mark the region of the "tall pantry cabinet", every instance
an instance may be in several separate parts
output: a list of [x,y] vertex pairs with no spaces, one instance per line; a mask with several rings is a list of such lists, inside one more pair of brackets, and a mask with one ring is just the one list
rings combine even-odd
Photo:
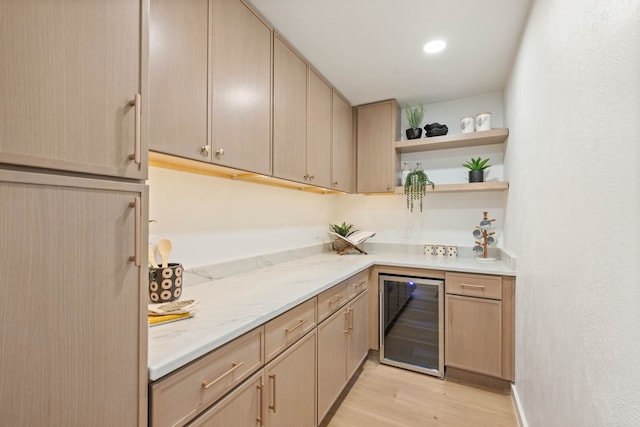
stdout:
[[146,62],[148,0],[4,0],[0,5],[0,57],[0,164],[0,232],[3,236],[0,246],[0,405],[3,425],[28,426],[90,425],[95,426],[127,426],[146,425],[146,291],[143,285],[146,281],[147,189],[142,180],[147,177]]

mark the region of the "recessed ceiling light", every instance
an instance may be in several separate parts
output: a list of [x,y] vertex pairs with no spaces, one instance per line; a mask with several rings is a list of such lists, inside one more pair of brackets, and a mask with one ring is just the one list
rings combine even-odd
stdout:
[[423,49],[425,53],[432,54],[440,52],[445,49],[446,46],[446,42],[442,40],[432,40],[424,45]]

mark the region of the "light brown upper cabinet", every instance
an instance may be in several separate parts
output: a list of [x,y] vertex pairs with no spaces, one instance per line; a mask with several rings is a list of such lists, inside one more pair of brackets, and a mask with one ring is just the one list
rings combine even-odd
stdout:
[[240,0],[187,0],[183,1],[155,0],[151,6],[151,42],[150,69],[151,91],[150,145],[152,150],[258,173],[271,174],[271,29]]
[[240,0],[213,0],[212,51],[212,140],[211,145],[212,163],[270,175],[271,171],[271,46],[272,30],[260,19]]
[[399,169],[399,157],[392,143],[399,137],[400,116],[400,110],[395,99],[357,106],[357,192],[365,193],[393,192],[396,184],[395,171]]
[[78,1],[74,0],[43,1],[4,0],[0,17],[0,55],[3,65],[0,74],[0,162],[22,165],[137,179],[147,178],[147,148],[146,117],[146,74],[142,72],[146,66],[147,33],[142,15],[148,6],[148,0],[109,1],[97,0]]
[[335,91],[333,91],[332,104],[332,189],[347,192],[354,192],[355,165],[354,161],[355,157],[353,138],[353,111],[351,106]]
[[308,177],[306,171],[307,102],[307,64],[288,46],[276,35],[274,39],[274,84],[273,121],[273,176],[299,182],[308,182]]
[[207,161],[211,159],[210,150],[206,149],[208,142],[207,131],[208,121],[208,30],[209,0],[187,0],[177,2],[173,0],[155,0],[151,3],[150,16],[150,149],[183,157]]
[[331,140],[332,134],[331,129],[332,107],[332,88],[319,76],[315,73],[313,69],[309,68],[308,73],[308,96],[307,123],[306,174],[309,183],[326,188],[331,188]]

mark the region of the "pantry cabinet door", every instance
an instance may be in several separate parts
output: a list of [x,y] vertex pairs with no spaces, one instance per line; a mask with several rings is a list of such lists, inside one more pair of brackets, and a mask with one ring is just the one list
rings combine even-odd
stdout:
[[361,294],[349,304],[349,326],[348,343],[347,378],[351,378],[368,354],[368,290]]
[[212,163],[268,175],[272,173],[271,162],[271,83],[272,77],[271,46],[272,30],[240,0],[213,0],[212,27]]
[[150,7],[150,57],[149,61],[150,75],[149,129],[150,139],[149,145],[151,150],[193,159],[207,161],[211,160],[211,151],[205,148],[208,143],[208,38],[209,0],[153,0]]
[[307,117],[306,111],[307,105],[307,65],[300,57],[279,38],[274,36],[274,68],[273,139],[273,175],[276,177],[304,183],[308,182],[306,174],[306,141],[307,129],[306,125]]
[[333,105],[332,113],[332,189],[351,193],[354,191],[355,173],[355,150],[353,138],[353,114],[351,106],[345,101],[334,90],[332,100]]
[[307,148],[306,160],[308,180],[310,184],[327,188],[331,188],[331,128],[332,88],[309,67],[308,74]]
[[320,421],[324,418],[346,384],[347,380],[347,345],[348,321],[348,309],[344,307],[318,326],[318,420]]
[[[138,246],[138,260],[146,259],[146,251],[136,241],[146,241],[142,218],[146,217],[146,189],[143,185],[117,183],[56,176],[0,171],[0,232],[2,236],[0,264],[0,344],[0,424],[10,426],[127,426],[146,425],[147,354],[146,289],[141,283],[147,271],[143,262],[139,268],[128,258],[135,255]],[[134,206],[138,197],[139,209]]]
[[[148,0],[3,0],[0,4],[0,55],[3,64],[0,68],[0,163],[6,163],[129,178],[147,178],[146,71],[145,73],[147,34],[146,23]],[[139,93],[141,102],[131,105]]]

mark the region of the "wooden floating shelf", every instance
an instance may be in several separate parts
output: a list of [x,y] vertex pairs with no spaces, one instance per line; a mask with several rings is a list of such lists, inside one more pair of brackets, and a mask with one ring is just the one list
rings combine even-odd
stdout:
[[313,186],[286,180],[266,175],[239,170],[209,163],[165,154],[152,151],[149,151],[149,165],[155,167],[174,170],[191,173],[235,180],[291,189],[320,194],[345,194],[345,193],[320,187]]
[[394,142],[394,146],[397,151],[401,153],[409,153],[436,150],[477,146],[504,143],[509,133],[509,128],[497,128],[492,130],[461,134],[449,135]]
[[[499,191],[507,191],[510,183],[502,181],[491,181],[489,182],[454,184],[435,184],[435,188],[433,190],[429,185],[427,188],[427,193],[443,193],[466,192],[476,192]],[[394,194],[404,194],[404,187],[400,186],[395,188]]]

